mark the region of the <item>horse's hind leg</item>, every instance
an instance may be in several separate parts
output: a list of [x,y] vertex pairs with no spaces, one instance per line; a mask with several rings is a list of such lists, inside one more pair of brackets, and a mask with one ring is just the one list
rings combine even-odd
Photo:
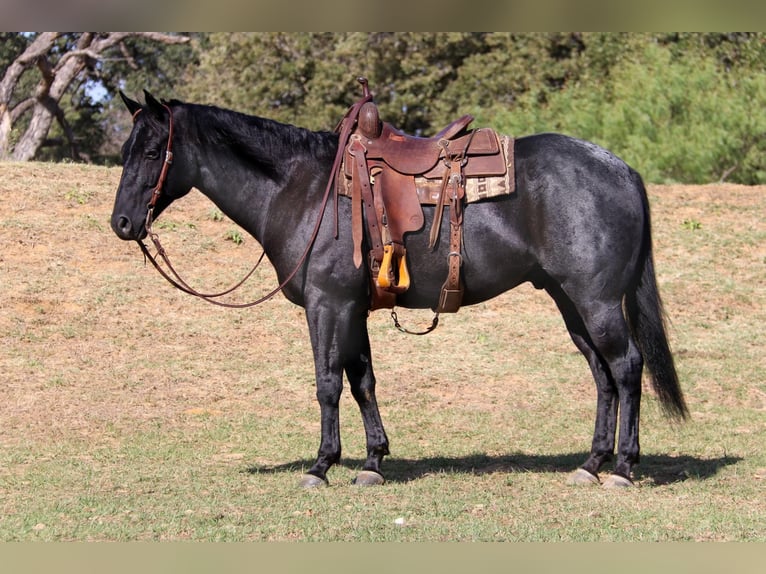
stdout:
[[631,468],[639,459],[638,425],[641,388],[642,357],[631,337],[619,302],[609,304],[591,301],[579,307],[556,285],[549,285],[545,288],[557,303],[573,341],[586,358],[593,374],[597,390],[597,412],[591,452],[587,460],[569,480],[574,483],[597,482],[597,474],[602,465],[613,458],[619,408],[620,420],[620,429],[617,461],[612,475],[604,484],[608,486],[618,486],[630,484]]
[[595,427],[590,456],[580,468],[586,472],[576,472],[570,478],[570,482],[577,483],[599,482],[597,476],[602,465],[612,459],[614,450],[618,405],[616,388],[608,369],[601,359],[578,311],[566,294],[556,285],[549,285],[545,288],[556,303],[564,319],[567,328],[574,343],[587,360],[594,378],[597,390],[597,411]]

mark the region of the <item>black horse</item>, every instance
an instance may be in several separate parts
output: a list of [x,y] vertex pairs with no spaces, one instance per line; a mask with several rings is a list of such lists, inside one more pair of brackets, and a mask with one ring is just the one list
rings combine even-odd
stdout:
[[[141,241],[146,235],[148,204],[152,204],[155,218],[172,202],[196,187],[261,244],[284,286],[284,296],[305,309],[314,357],[317,397],[321,412],[321,440],[316,461],[302,480],[303,486],[326,485],[328,469],[340,460],[339,406],[344,372],[361,411],[366,435],[367,459],[355,482],[363,484],[382,484],[381,464],[390,447],[378,410],[367,323],[370,306],[368,270],[352,263],[351,201],[342,195],[330,210],[322,206],[339,142],[338,133],[313,131],[214,107],[177,102],[160,102],[147,93],[145,105],[122,96],[135,121],[122,151],[124,165],[110,225],[121,239]],[[468,204],[464,209],[463,305],[480,303],[528,281],[554,298],[574,343],[588,361],[597,387],[597,412],[590,456],[570,477],[570,483],[599,483],[598,471],[614,454],[619,410],[619,440],[616,460],[604,486],[630,486],[632,468],[639,461],[639,416],[643,363],[650,371],[654,388],[668,416],[682,419],[688,415],[667,340],[653,262],[648,198],[641,177],[620,159],[596,145],[559,134],[540,134],[515,139],[516,192],[503,198]],[[426,248],[434,207],[424,207],[425,226],[405,238],[411,277],[410,289],[397,297],[396,305],[405,308],[435,308],[448,268],[449,224],[442,225],[442,236],[435,249]],[[172,164],[164,162],[172,138]],[[305,259],[301,259],[314,234],[313,244]]]

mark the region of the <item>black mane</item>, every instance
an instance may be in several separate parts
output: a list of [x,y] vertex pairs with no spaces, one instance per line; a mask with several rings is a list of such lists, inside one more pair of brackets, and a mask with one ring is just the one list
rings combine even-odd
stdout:
[[197,139],[193,143],[202,145],[207,144],[227,151],[270,172],[276,172],[279,163],[287,157],[310,155],[323,162],[332,162],[336,152],[338,143],[338,134],[327,131],[315,131],[270,119],[243,113],[215,106],[185,103],[174,99],[166,103],[171,107],[182,108],[188,112],[190,122],[196,127],[188,135]]

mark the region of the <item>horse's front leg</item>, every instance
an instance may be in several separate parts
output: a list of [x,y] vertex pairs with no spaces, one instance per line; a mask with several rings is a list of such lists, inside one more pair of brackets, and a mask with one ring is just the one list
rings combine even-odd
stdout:
[[344,307],[332,305],[325,301],[305,309],[314,356],[316,383],[316,395],[320,406],[321,426],[321,439],[316,461],[301,481],[301,485],[307,487],[327,485],[327,473],[331,466],[339,462],[341,455],[339,408],[344,371],[348,374],[353,394],[360,406],[368,438],[368,459],[365,469],[379,474],[380,461],[388,451],[388,443],[381,424],[374,393],[374,377],[369,357],[369,343],[366,326],[366,310],[351,303]]
[[339,413],[339,404],[342,391],[342,382],[344,363],[341,351],[343,347],[343,320],[331,309],[322,306],[317,309],[306,310],[306,315],[314,358],[316,387],[316,396],[320,407],[321,427],[321,438],[316,461],[306,474],[302,477],[300,485],[306,487],[322,486],[328,484],[327,475],[329,468],[340,460],[341,452]]
[[389,454],[389,443],[381,419],[377,403],[375,391],[376,382],[373,370],[368,332],[365,320],[353,330],[358,333],[354,338],[354,343],[358,346],[350,357],[345,368],[353,396],[359,406],[366,434],[367,458],[362,470],[355,479],[354,483],[361,486],[370,486],[382,484],[384,480],[381,470],[381,464],[384,456]]

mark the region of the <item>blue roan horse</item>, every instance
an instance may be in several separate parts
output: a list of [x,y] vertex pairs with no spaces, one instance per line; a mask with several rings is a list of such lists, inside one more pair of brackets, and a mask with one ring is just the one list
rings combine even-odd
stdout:
[[[146,92],[144,105],[122,96],[135,121],[123,150],[124,165],[111,220],[112,229],[121,239],[139,241],[146,237],[148,205],[152,202],[154,216],[195,187],[208,197],[218,208],[260,242],[284,285],[283,294],[292,302],[304,308],[314,355],[317,397],[321,412],[321,440],[316,461],[301,481],[304,486],[325,485],[327,472],[340,459],[339,406],[344,372],[361,411],[366,435],[367,459],[355,482],[362,484],[382,484],[381,462],[390,450],[377,405],[367,322],[370,306],[368,270],[352,263],[351,200],[343,195],[325,211],[322,204],[339,142],[338,133],[316,132],[215,107],[158,101]],[[528,281],[547,292],[557,304],[573,341],[589,363],[597,388],[597,413],[590,455],[569,479],[575,483],[598,483],[599,468],[613,458],[619,417],[619,443],[612,473],[602,482],[606,487],[631,485],[631,469],[639,461],[639,417],[642,371],[645,362],[661,404],[671,417],[684,418],[688,415],[666,336],[654,268],[647,195],[640,176],[613,154],[591,143],[556,134],[538,134],[514,140],[516,193],[500,198],[465,205],[462,260],[463,305],[483,302]],[[395,301],[400,308],[435,308],[448,268],[449,224],[444,224],[436,249],[428,249],[428,234],[435,208],[426,206],[424,228],[405,237],[412,286]],[[301,260],[320,217],[322,221],[308,255]],[[172,138],[173,165],[163,161]]]

